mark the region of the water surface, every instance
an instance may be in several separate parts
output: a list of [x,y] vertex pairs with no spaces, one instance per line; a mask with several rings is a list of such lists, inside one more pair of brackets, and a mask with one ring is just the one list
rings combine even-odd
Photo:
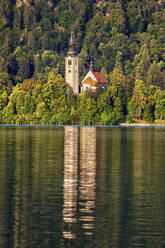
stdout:
[[107,248],[111,247],[118,248],[148,247],[147,248],[165,247],[165,217],[164,213],[165,205],[165,128],[120,128],[76,127],[0,127],[0,248],[19,248],[66,247],[91,248],[96,247]]

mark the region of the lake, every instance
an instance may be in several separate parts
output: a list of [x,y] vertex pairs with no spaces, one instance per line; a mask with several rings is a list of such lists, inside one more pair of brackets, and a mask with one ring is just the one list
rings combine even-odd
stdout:
[[152,248],[165,247],[165,128],[93,127],[70,127],[0,127],[0,248],[43,248],[47,247],[94,248],[100,247],[105,248],[135,248],[139,247]]

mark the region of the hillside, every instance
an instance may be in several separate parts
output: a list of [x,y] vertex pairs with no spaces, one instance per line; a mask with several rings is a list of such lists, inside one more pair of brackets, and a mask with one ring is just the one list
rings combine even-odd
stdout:
[[[97,123],[118,123],[127,117],[128,120],[137,119],[145,119],[150,122],[159,119],[165,119],[165,19],[165,0],[102,0],[98,1],[86,0],[1,0],[0,5],[0,117],[2,123],[35,123],[60,123],[82,123],[86,124]],[[91,58],[94,62],[95,69],[101,72],[112,87],[105,92],[100,89],[95,93],[89,92],[85,93],[85,98],[75,99],[70,88],[69,93],[66,97],[65,90],[66,86],[63,81],[64,71],[64,58],[67,52],[70,33],[73,29],[75,43],[79,58],[79,65],[80,79],[86,74]],[[53,87],[49,96],[44,96],[46,87]],[[81,109],[83,104],[87,110],[85,118]],[[60,84],[59,94],[55,93]],[[53,82],[61,82],[54,87]],[[70,116],[65,116],[68,112]]]

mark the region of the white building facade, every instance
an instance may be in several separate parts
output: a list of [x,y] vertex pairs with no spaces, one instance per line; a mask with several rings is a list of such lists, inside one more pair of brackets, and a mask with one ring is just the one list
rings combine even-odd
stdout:
[[78,96],[79,92],[79,74],[78,61],[78,57],[75,52],[74,49],[73,32],[71,32],[71,36],[69,44],[69,50],[66,58],[65,59],[65,82],[69,84],[73,89],[74,94],[77,96]]

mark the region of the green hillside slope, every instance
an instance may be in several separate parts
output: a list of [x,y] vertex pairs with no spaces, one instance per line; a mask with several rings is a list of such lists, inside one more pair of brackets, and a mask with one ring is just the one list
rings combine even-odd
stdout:
[[[102,0],[98,1],[86,0],[0,0],[0,123],[25,123],[64,124],[78,123],[85,124],[116,124],[126,119],[129,121],[141,119],[151,122],[157,119],[165,119],[165,0]],[[100,88],[95,92],[88,91],[75,98],[71,89],[66,93],[67,86],[64,82],[64,58],[67,54],[69,35],[73,29],[76,50],[79,57],[79,68],[80,80],[84,77],[89,68],[90,59],[94,61],[95,70],[101,72],[110,85],[106,91]]]

